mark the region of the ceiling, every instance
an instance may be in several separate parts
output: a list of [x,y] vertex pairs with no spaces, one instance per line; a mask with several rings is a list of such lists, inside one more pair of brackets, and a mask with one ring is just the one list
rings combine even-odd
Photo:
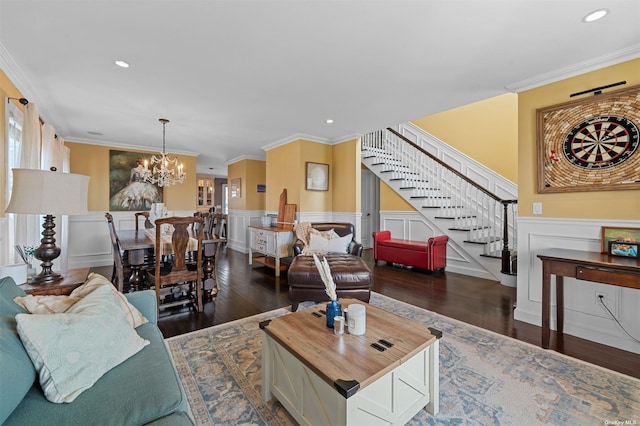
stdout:
[[[167,152],[197,154],[198,171],[226,177],[227,163],[243,158],[264,158],[265,148],[302,137],[332,144],[368,132],[512,91],[519,91],[640,56],[640,0],[483,0],[363,1],[299,0],[285,1],[263,0],[118,0],[0,0],[0,66],[22,94],[37,106],[44,121],[51,123],[65,140],[153,150],[162,149],[162,126],[157,119],[167,118],[166,138]],[[587,13],[603,7],[611,12],[603,20],[587,24],[580,21]],[[113,65],[117,58],[131,63],[127,70]],[[600,80],[595,85],[614,83]]]

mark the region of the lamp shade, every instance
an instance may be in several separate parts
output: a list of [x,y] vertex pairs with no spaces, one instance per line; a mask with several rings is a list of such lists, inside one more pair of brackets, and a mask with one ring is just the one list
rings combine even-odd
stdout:
[[10,213],[54,215],[71,215],[88,214],[88,209],[87,205],[89,176],[61,172],[32,169],[12,169],[13,175],[13,185],[11,199],[6,211]]

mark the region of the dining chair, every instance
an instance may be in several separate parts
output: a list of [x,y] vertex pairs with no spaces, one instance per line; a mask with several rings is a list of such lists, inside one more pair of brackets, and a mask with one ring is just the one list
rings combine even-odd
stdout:
[[[202,293],[202,256],[204,231],[201,217],[167,217],[156,220],[155,257],[155,268],[147,273],[154,285],[158,302],[158,309],[187,304],[191,304],[196,307],[197,312],[201,312],[203,308]],[[180,289],[177,297],[172,291],[162,299],[160,290],[181,287],[188,285],[188,291],[185,296]],[[161,261],[163,257],[168,251],[172,252],[172,263],[168,266]],[[170,225],[173,230],[170,236],[163,234],[165,225]],[[194,262],[188,262],[190,252],[194,252]],[[190,236],[190,229],[197,229],[195,236]],[[194,227],[196,223],[200,224]]]
[[112,273],[111,282],[115,285],[119,292],[123,292],[124,284],[124,267],[123,254],[113,221],[113,216],[108,212],[104,214],[106,218],[112,245],[112,249],[114,260],[113,272]]
[[134,213],[135,217],[135,230],[139,230],[139,220],[142,216],[143,217],[145,218],[144,223],[144,227],[145,229],[149,229],[153,228],[153,225],[150,220],[150,215],[148,211],[144,211],[142,212],[138,212]]

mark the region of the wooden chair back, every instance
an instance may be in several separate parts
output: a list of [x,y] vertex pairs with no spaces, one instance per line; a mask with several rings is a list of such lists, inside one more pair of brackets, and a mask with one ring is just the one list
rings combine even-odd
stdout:
[[134,213],[135,217],[135,230],[139,230],[139,221],[140,217],[144,217],[145,218],[144,223],[144,228],[147,229],[153,228],[153,224],[151,222],[149,218],[150,217],[149,212],[145,211],[141,212],[138,212]]
[[111,280],[118,290],[118,291],[123,292],[124,280],[124,264],[122,256],[122,252],[120,244],[115,228],[112,215],[108,211],[105,215],[109,231],[110,238],[112,245],[112,249],[114,260],[114,267]]
[[[156,220],[156,235],[155,244],[156,254],[155,258],[154,283],[159,305],[160,303],[160,289],[165,286],[186,282],[194,282],[196,292],[198,313],[202,311],[202,296],[201,292],[202,272],[202,257],[204,230],[202,217],[167,217]],[[174,228],[171,237],[171,245],[173,262],[170,272],[163,274],[161,250],[164,244],[162,240],[163,225],[170,225]],[[189,254],[187,253],[191,236],[190,228],[196,230],[194,237],[197,241],[197,248],[195,254],[196,267],[189,267],[187,261]]]

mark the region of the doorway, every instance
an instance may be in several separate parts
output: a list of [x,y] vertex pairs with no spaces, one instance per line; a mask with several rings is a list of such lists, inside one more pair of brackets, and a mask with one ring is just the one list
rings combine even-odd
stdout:
[[361,214],[361,242],[364,248],[370,248],[373,246],[372,235],[372,231],[379,230],[380,202],[380,182],[378,177],[367,168],[361,168]]

